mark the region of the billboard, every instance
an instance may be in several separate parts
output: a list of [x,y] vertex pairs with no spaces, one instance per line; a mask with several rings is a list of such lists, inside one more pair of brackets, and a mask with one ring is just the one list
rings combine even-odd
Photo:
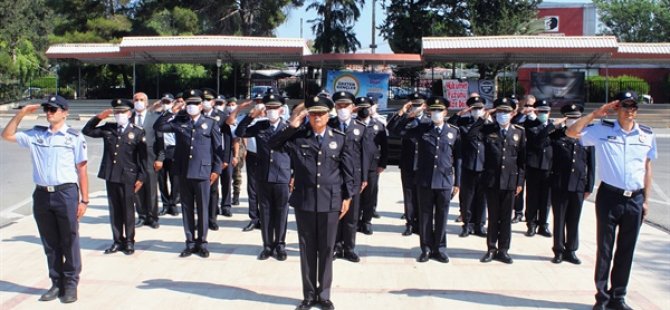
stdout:
[[478,93],[480,97],[486,98],[487,106],[492,104],[495,93],[495,83],[491,80],[470,80],[466,81],[454,80],[443,80],[443,95],[450,103],[450,108],[462,108],[467,107],[466,103],[471,93]]
[[572,72],[564,71],[562,72],[531,72],[531,89],[530,93],[535,96],[537,100],[547,100],[553,106],[559,107],[565,104],[584,104],[585,98],[585,77],[583,72]]
[[389,79],[391,75],[380,73],[372,73],[341,71],[333,71],[329,70],[327,73],[327,81],[324,89],[331,94],[338,91],[347,91],[353,94],[357,97],[373,97],[377,99],[379,109],[387,108],[388,102]]

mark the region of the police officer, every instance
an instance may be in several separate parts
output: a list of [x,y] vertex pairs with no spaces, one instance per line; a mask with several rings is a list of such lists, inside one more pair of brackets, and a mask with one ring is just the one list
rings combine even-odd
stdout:
[[[364,226],[371,227],[371,220],[374,216],[377,204],[378,188],[379,175],[384,171],[387,165],[388,155],[388,139],[385,124],[371,114],[376,103],[371,97],[358,97],[356,100],[357,120],[362,123],[365,127],[363,143],[369,158],[368,181],[367,185],[360,196],[360,225]],[[373,231],[370,227],[369,231]]]
[[[551,183],[551,199],[552,203],[554,239],[553,250],[554,254],[553,263],[560,263],[565,260],[574,264],[581,264],[575,253],[579,246],[578,229],[581,212],[584,199],[592,192],[595,180],[595,152],[593,146],[584,147],[578,140],[565,135],[566,126],[558,129],[551,135],[553,152],[553,157]],[[561,108],[561,113],[566,119],[562,119],[568,127],[575,123],[582,116],[583,105],[567,104]]]
[[[235,135],[243,138],[254,137],[257,144],[258,164],[256,172],[256,177],[258,188],[263,249],[258,256],[258,260],[265,260],[276,253],[276,259],[280,261],[286,260],[285,240],[287,227],[289,188],[288,184],[291,177],[291,162],[288,152],[284,150],[274,150],[270,148],[268,143],[273,136],[287,128],[287,122],[281,119],[284,98],[273,94],[268,94],[263,97],[265,109],[255,108],[239,123],[235,131]],[[252,120],[266,113],[267,120],[261,120],[250,126]],[[239,108],[246,108],[251,102],[242,103]]]
[[[233,135],[232,146],[232,154],[231,162],[233,166],[233,175],[232,180],[233,196],[231,201],[231,205],[239,205],[240,203],[239,199],[241,191],[242,177],[242,168],[244,168],[244,160],[246,155],[246,151],[241,139]],[[237,98],[231,97],[226,100],[224,108],[223,108],[226,115],[230,115],[235,109],[237,105]],[[250,214],[249,215],[252,220],[256,219],[255,223],[259,223],[259,215],[256,213],[251,214],[251,210],[249,210]],[[255,225],[250,228],[253,229]]]
[[415,179],[417,190],[419,206],[419,224],[421,253],[417,260],[419,262],[426,262],[431,257],[443,263],[449,262],[449,258],[446,252],[446,225],[450,200],[459,190],[461,163],[459,132],[457,127],[450,124],[445,123],[446,112],[449,102],[441,97],[432,97],[428,101],[430,111],[431,123],[420,123],[416,126],[408,128],[407,124],[411,122],[414,115],[407,116],[412,104],[408,103],[401,108],[392,122],[400,122],[389,126],[400,128],[407,128],[403,133],[405,137],[412,136],[418,141],[417,156],[417,167]]
[[[418,151],[418,141],[413,137],[406,137],[401,140],[402,149],[401,147],[399,168],[401,173],[401,179],[403,192],[404,215],[406,222],[406,226],[405,231],[401,234],[404,236],[409,236],[413,233],[418,233],[419,224],[418,213],[418,198],[415,183],[415,172],[418,166],[418,157],[416,156]],[[419,123],[426,123],[430,124],[430,118],[423,112],[426,108],[425,102],[426,98],[423,94],[416,92],[410,96],[411,108],[408,116],[414,120],[405,126],[409,128],[418,126]],[[398,125],[399,121],[393,119],[400,116],[395,113],[388,121],[389,125],[388,130],[394,134],[403,137],[405,128],[397,128],[390,124]]]
[[360,259],[355,250],[356,233],[360,226],[360,231],[365,234],[372,234],[372,230],[371,225],[367,225],[359,226],[358,220],[360,213],[360,194],[367,185],[368,170],[370,163],[370,158],[364,148],[365,126],[361,123],[352,117],[354,106],[355,96],[349,92],[343,91],[333,93],[332,101],[334,101],[337,115],[329,120],[328,125],[333,128],[345,133],[347,142],[351,147],[351,152],[354,159],[354,186],[357,190],[351,198],[350,210],[340,222],[338,230],[335,248],[336,257],[343,258],[352,262],[359,262]]
[[[179,192],[179,184],[177,175],[175,173],[175,168],[174,157],[176,142],[174,133],[163,133],[163,156],[158,156],[163,158],[162,166],[158,173],[158,185],[163,205],[160,215],[169,214],[175,216],[179,214],[179,209],[176,205],[180,203]],[[171,110],[175,103],[175,97],[170,93],[166,93],[161,96],[162,111]]]
[[526,212],[525,216],[527,224],[527,228],[526,236],[532,237],[537,233],[546,237],[551,237],[551,233],[548,226],[550,179],[552,159],[553,155],[550,136],[557,128],[549,118],[551,109],[549,103],[545,100],[541,100],[536,102],[533,108],[528,110],[537,116],[533,118],[527,118],[523,123],[526,133],[527,143],[526,148],[526,176],[527,180],[526,191]]
[[525,179],[525,165],[526,139],[523,127],[511,124],[510,120],[516,105],[510,98],[499,98],[494,101],[495,117],[495,122],[485,121],[493,110],[485,111],[484,117],[477,120],[469,130],[468,135],[473,136],[481,134],[484,138],[485,148],[484,175],[488,212],[487,253],[479,260],[483,262],[489,262],[495,259],[508,264],[514,262],[508,253],[511,239],[511,214],[514,203],[514,197],[520,193]]
[[[171,111],[167,111],[154,125],[155,130],[161,132],[175,132],[176,144],[175,158],[176,172],[180,179],[180,191],[183,213],[183,222],[186,240],[186,248],[180,253],[180,257],[187,257],[194,253],[206,258],[210,256],[207,247],[207,240],[210,191],[211,186],[221,173],[223,153],[221,144],[222,136],[216,120],[202,115],[202,92],[196,89],[192,89],[184,92],[186,99],[186,113],[180,111],[182,105],[175,105]],[[197,212],[197,229],[195,219],[195,212]]]
[[[648,206],[652,185],[652,174],[651,161],[657,158],[657,148],[655,136],[651,128],[636,122],[638,106],[637,98],[635,92],[623,92],[618,95],[616,100],[604,105],[580,119],[566,130],[566,135],[575,138],[579,137],[584,146],[595,146],[600,183],[595,202],[597,225],[597,257],[595,271],[596,303],[592,309],[632,309],[625,303],[626,289],[629,280],[635,245],[643,219],[648,213]],[[610,111],[614,111],[617,117],[615,121],[603,120],[590,125],[593,120],[606,116]],[[615,242],[617,246],[612,267],[613,250]],[[611,285],[608,286],[611,268]]]
[[59,297],[64,304],[77,301],[77,287],[82,267],[79,240],[78,221],[85,213],[88,203],[87,151],[84,136],[64,123],[68,115],[69,103],[61,96],[51,96],[42,104],[49,126],[36,126],[29,130],[17,133],[17,128],[23,117],[38,110],[40,105],[36,104],[26,105],[11,119],[2,132],[2,138],[25,148],[29,148],[33,165],[33,181],[37,184],[33,196],[33,212],[47,259],[49,274],[52,284],[51,288],[40,297],[39,301],[50,301]]
[[485,226],[486,216],[486,207],[484,179],[484,168],[485,152],[484,139],[481,134],[475,135],[468,135],[471,125],[480,118],[484,116],[484,111],[485,99],[477,95],[469,98],[466,102],[468,108],[462,109],[447,120],[447,122],[457,126],[461,135],[462,172],[459,195],[460,213],[463,224],[459,237],[466,237],[471,234],[475,234],[479,236],[486,237],[486,230]]
[[[533,112],[531,112],[536,101],[536,97],[530,94],[523,97],[519,102],[517,106],[517,113],[514,114],[511,121],[512,124],[522,125],[527,119],[534,119],[537,115]],[[512,221],[513,224],[521,222],[523,220],[524,208],[525,184],[521,192],[515,197],[514,214]]]
[[[110,223],[112,227],[113,243],[104,253],[109,254],[122,251],[127,255],[134,254],[135,232],[135,217],[133,205],[133,196],[143,185],[143,180],[146,180],[146,141],[144,130],[130,123],[129,120],[133,106],[132,101],[121,99],[114,99],[111,103],[113,109],[106,109],[89,120],[81,131],[84,135],[94,138],[103,138],[104,150],[98,177],[105,180],[110,211]],[[99,123],[107,118],[113,111],[116,122],[108,122],[98,127]]]
[[[305,103],[294,109],[288,128],[272,137],[269,143],[273,149],[289,151],[295,178],[295,187],[289,198],[289,205],[294,206],[299,239],[301,269],[303,293],[303,300],[297,309],[305,310],[319,303],[322,309],[335,309],[330,299],[332,276],[332,260],[338,224],[338,220],[347,214],[352,197],[359,189],[354,187],[353,172],[354,159],[344,133],[338,130],[327,126],[328,114],[334,104],[329,98],[316,96],[307,98]],[[309,114],[309,123],[303,126],[304,118]]]

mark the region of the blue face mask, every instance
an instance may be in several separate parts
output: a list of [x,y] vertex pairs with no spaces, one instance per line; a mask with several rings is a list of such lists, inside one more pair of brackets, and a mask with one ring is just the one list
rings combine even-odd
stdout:
[[509,123],[511,119],[511,113],[503,113],[500,112],[496,113],[496,121],[497,121],[499,125],[505,126],[505,125],[509,124]]
[[547,122],[548,118],[548,113],[539,113],[537,116],[538,122],[539,120],[542,124],[543,123]]

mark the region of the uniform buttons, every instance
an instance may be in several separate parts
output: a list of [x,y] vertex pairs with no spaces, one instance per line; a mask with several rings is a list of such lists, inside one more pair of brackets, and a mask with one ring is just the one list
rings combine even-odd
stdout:
[[439,146],[436,146],[436,149],[439,150]]
[[195,147],[191,146],[190,145],[190,149],[193,149]]
[[435,159],[438,159],[438,155],[437,156],[436,154]]
[[502,148],[503,153],[505,150],[505,148]]
[[322,164],[319,162],[317,162],[317,165],[320,166]]
[[414,152],[418,154],[418,150],[417,150]]
[[116,160],[114,160],[113,163],[116,163]]
[[322,175],[319,173],[317,173],[317,177],[320,177]]
[[572,172],[574,172],[575,171],[573,167]]
[[271,155],[273,152],[273,150],[270,150]]
[[114,155],[118,155],[117,151],[116,153],[115,151]]
[[322,151],[319,151],[318,154],[321,155],[322,153]]
[[573,154],[576,154],[576,151],[574,151]]
[[477,150],[477,153],[480,153],[480,150]]
[[192,137],[191,140],[194,140],[194,137]]
[[574,159],[572,160],[573,164],[576,160]]
[[544,149],[543,152],[546,152],[546,149]]
[[503,169],[506,167],[503,165],[500,167]]
[[502,160],[505,160],[505,156],[504,157],[503,155]]
[[191,155],[189,155],[189,159],[192,159],[193,156]]
[[116,146],[117,147],[119,147],[118,143]]
[[434,168],[437,168],[437,165],[434,165]]
[[320,188],[320,184],[317,184],[317,188]]
[[268,160],[271,162],[273,162],[273,159]]

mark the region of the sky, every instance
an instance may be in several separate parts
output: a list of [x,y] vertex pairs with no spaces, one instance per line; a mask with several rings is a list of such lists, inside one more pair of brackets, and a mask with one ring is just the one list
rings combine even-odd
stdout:
[[[311,24],[306,21],[316,18],[316,10],[306,11],[306,6],[314,0],[307,0],[303,6],[289,11],[286,22],[277,28],[277,37],[292,38],[300,38],[300,18],[303,18],[303,37],[308,40],[314,39],[314,35],[311,29]],[[371,42],[371,29],[373,0],[366,0],[360,18],[356,23],[354,29],[361,46],[357,53],[370,53],[369,46]],[[388,44],[380,35],[379,30],[376,30],[376,43],[378,47],[376,53],[392,53]],[[376,18],[375,25],[378,26],[385,20],[385,12],[381,6],[382,0],[376,0]],[[577,3],[588,3],[592,1],[588,0],[550,0],[544,2]],[[388,2],[394,0],[384,0]]]

